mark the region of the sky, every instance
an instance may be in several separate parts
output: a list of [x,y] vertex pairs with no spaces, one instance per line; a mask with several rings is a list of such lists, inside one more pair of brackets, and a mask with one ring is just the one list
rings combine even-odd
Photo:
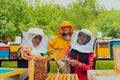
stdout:
[[[120,0],[96,0],[98,4],[102,5],[103,6],[108,10],[114,9],[119,10],[120,10]],[[53,1],[53,3],[55,3],[65,6],[70,3],[74,2],[76,0],[52,0]],[[45,0],[43,1],[46,2],[50,2],[51,0]]]
[[114,9],[119,10],[120,10],[120,0],[97,0],[98,3],[103,6],[108,10]]

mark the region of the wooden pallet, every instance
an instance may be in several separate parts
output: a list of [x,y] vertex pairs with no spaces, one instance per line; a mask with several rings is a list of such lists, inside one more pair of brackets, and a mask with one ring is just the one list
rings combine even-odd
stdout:
[[77,74],[48,74],[48,78],[47,76],[46,80],[79,80]]

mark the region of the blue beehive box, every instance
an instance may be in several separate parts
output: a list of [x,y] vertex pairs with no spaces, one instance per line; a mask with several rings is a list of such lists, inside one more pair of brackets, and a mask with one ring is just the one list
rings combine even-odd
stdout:
[[0,59],[9,59],[10,57],[10,47],[8,46],[0,46]]
[[113,50],[113,46],[120,46],[120,40],[114,40],[116,41],[111,41],[110,44],[110,53],[112,59],[114,54]]
[[15,71],[16,70],[4,68],[0,68],[0,74],[3,74]]

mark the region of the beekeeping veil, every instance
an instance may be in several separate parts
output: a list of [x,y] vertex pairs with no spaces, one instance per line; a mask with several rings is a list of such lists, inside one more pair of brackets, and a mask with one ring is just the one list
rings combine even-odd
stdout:
[[[28,45],[32,47],[32,52],[30,52],[34,55],[41,55],[42,52],[43,54],[47,52],[47,49],[49,37],[45,35],[43,31],[41,29],[37,28],[30,28],[28,32],[22,32],[23,36],[22,42],[21,46],[26,45]],[[42,38],[42,40],[38,46],[36,47],[33,46],[32,39],[38,35],[40,35]]]
[[[80,52],[87,53],[93,52],[93,49],[96,38],[92,36],[91,30],[90,32],[88,29],[83,29],[79,31],[78,30],[74,32],[73,36],[72,37],[71,47],[76,50]],[[78,37],[84,38],[86,38],[84,39],[87,41],[83,42],[82,41],[81,39],[82,45],[80,42],[79,44]],[[82,36],[83,37],[81,37],[81,36]],[[86,36],[87,37],[85,37],[85,36]]]

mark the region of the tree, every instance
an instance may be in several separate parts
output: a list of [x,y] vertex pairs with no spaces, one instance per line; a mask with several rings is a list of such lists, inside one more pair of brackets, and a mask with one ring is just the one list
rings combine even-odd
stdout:
[[119,24],[120,21],[119,16],[120,18],[119,14],[120,16],[120,11],[114,10],[110,10],[112,11],[108,11],[100,15],[99,14],[98,21],[96,24],[96,26],[100,29],[98,30],[102,31],[104,36],[106,36],[116,38],[120,38],[120,30],[119,32],[120,28],[120,22]]

